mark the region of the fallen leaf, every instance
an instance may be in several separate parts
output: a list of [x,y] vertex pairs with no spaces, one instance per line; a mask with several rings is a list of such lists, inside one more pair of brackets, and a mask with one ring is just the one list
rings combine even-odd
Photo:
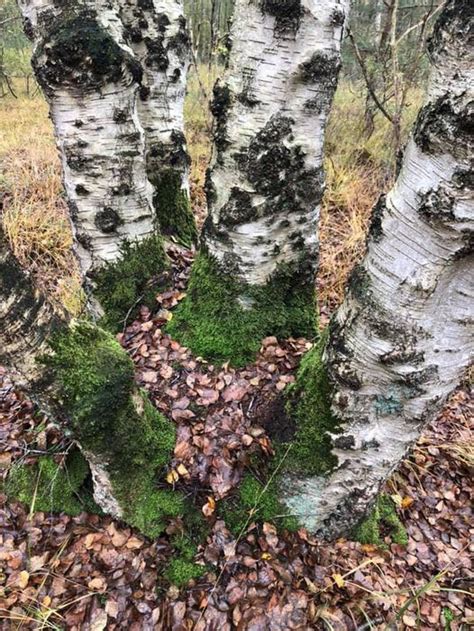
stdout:
[[25,570],[24,570],[19,573],[18,583],[18,587],[19,585],[20,589],[24,589],[27,587],[29,580],[29,573]]
[[342,575],[335,573],[337,574],[333,574],[332,577],[335,583],[339,588],[343,588],[345,585],[345,581]]

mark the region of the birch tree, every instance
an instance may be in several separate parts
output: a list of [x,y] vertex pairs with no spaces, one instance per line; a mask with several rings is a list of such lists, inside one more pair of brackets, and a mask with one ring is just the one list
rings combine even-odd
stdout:
[[171,331],[196,352],[220,360],[232,359],[236,363],[246,362],[258,348],[261,338],[268,334],[281,336],[312,335],[314,331],[314,287],[318,253],[317,226],[324,182],[322,165],[324,130],[340,67],[340,46],[347,1],[296,0],[289,2],[237,0],[235,7],[229,67],[225,78],[215,86],[212,110],[215,117],[214,155],[207,182],[209,216],[203,230],[201,254],[195,264],[187,298],[172,323]]
[[175,436],[174,426],[158,413],[145,394],[135,386],[133,363],[112,335],[88,321],[75,322],[53,308],[38,291],[10,252],[5,236],[0,227],[0,364],[7,367],[16,385],[22,387],[52,419],[56,420],[81,449],[82,455],[77,450],[68,458],[66,471],[47,458],[40,459],[38,476],[31,466],[12,468],[7,483],[7,489],[12,496],[22,499],[35,497],[36,510],[82,510],[76,498],[90,469],[93,479],[95,500],[102,510],[135,526],[148,535],[155,536],[163,529],[167,518],[182,515],[183,501],[179,493],[157,489],[156,483],[173,451]]
[[[106,312],[107,322],[116,327],[137,302],[151,300],[154,296],[150,288],[163,271],[166,263],[158,219],[154,209],[154,202],[161,214],[177,218],[181,211],[185,214],[189,233],[189,208],[184,202],[186,194],[187,160],[182,133],[183,84],[187,69],[185,47],[184,22],[179,20],[180,4],[175,2],[146,3],[146,9],[127,2],[76,1],[67,3],[39,0],[18,0],[24,19],[25,32],[33,41],[33,68],[48,100],[62,165],[63,180],[75,239],[75,248],[90,290],[95,310],[99,313]],[[181,196],[177,194],[166,204],[158,199],[148,175],[157,186],[158,163],[161,168],[179,171]],[[172,150],[157,151],[157,136],[180,134],[178,161]],[[174,124],[174,130],[164,132],[157,121],[166,107],[173,112],[163,124]],[[176,75],[176,83],[168,98],[167,86],[170,80],[164,70],[165,60]],[[158,36],[151,24],[162,25],[163,32]],[[154,117],[149,112],[158,108],[161,99],[160,114]],[[173,24],[167,41],[164,35]]]
[[474,22],[472,4],[461,0],[450,0],[441,13],[428,48],[433,68],[429,92],[406,149],[403,164],[395,186],[375,207],[365,260],[352,274],[345,301],[330,326],[329,339],[322,361],[320,348],[315,350],[304,361],[293,396],[292,408],[295,420],[300,423],[295,440],[295,470],[287,474],[281,489],[286,506],[305,526],[326,536],[345,534],[368,512],[383,484],[460,381],[473,356],[474,337],[472,324],[474,203],[472,183],[473,38]]
[[120,13],[125,25],[125,36],[143,70],[138,102],[138,116],[144,130],[146,146],[146,166],[148,177],[153,186],[153,203],[164,235],[175,237],[189,245],[197,240],[197,231],[190,205],[189,190],[189,159],[184,132],[184,105],[187,77],[191,56],[191,41],[187,31],[182,0],[151,0],[147,2],[121,3],[122,7]]

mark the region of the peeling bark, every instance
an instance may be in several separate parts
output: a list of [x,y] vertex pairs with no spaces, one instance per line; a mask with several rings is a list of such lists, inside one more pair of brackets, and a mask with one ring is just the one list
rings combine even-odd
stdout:
[[472,179],[474,54],[473,42],[474,24],[472,3],[462,0],[450,0],[440,16],[431,39],[430,50],[433,68],[429,92],[406,150],[402,168],[394,188],[377,206],[368,242],[368,252],[362,264],[353,274],[345,301],[331,324],[325,360],[333,388],[332,410],[339,423],[338,434],[332,435],[332,453],[339,463],[328,475],[297,478],[288,474],[282,488],[285,505],[308,528],[325,536],[346,535],[371,507],[384,482],[417,439],[426,423],[433,419],[472,361],[474,344],[472,309],[474,268],[473,257],[474,200]]

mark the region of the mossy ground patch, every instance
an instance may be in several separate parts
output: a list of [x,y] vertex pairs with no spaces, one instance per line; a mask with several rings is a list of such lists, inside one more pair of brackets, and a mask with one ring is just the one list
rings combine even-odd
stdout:
[[[253,360],[259,349],[262,339],[268,335],[274,335],[283,338],[304,336],[313,337],[316,332],[315,297],[314,288],[309,284],[301,286],[296,280],[299,269],[290,265],[281,267],[265,286],[249,286],[238,281],[233,273],[225,273],[211,256],[201,251],[194,264],[186,298],[177,309],[167,329],[170,335],[191,348],[195,355],[217,362],[231,361],[234,366],[241,366]],[[250,307],[243,306],[243,302]]]

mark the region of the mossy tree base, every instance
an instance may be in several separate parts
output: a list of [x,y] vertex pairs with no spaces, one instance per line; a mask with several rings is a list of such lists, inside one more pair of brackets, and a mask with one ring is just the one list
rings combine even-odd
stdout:
[[312,280],[308,279],[300,265],[283,265],[265,286],[251,286],[239,281],[231,270],[225,272],[211,256],[202,251],[194,263],[186,299],[180,304],[167,328],[168,333],[190,348],[197,355],[216,362],[230,361],[234,366],[242,366],[254,359],[264,337],[272,335],[282,338],[302,336],[312,338],[316,333],[315,294]]
[[338,434],[339,420],[331,413],[331,387],[323,358],[324,349],[327,341],[327,332],[325,332],[313,349],[304,356],[297,374],[296,382],[289,387],[286,392],[286,410],[289,420],[294,426],[294,435],[291,443],[282,443],[279,447],[280,451],[288,449],[288,454],[282,469],[302,475],[324,475],[333,469],[337,463],[337,459],[332,453],[333,442],[330,434]]
[[64,407],[70,419],[74,436],[85,453],[90,453],[105,472],[111,487],[111,494],[119,509],[116,514],[148,536],[154,537],[161,533],[168,517],[179,517],[183,512],[183,498],[179,493],[169,490],[164,482],[164,469],[171,456],[175,441],[175,427],[152,406],[144,392],[137,391],[134,382],[134,369],[132,361],[111,334],[91,324],[81,322],[56,335],[51,343],[53,355],[47,360],[60,386]]
[[94,297],[100,304],[104,312],[101,322],[101,326],[114,332],[121,330],[128,320],[134,319],[140,305],[145,305],[152,308],[156,305],[156,296],[159,291],[165,288],[169,278],[168,267],[169,263],[164,249],[162,237],[158,235],[153,235],[140,242],[123,242],[120,257],[115,261],[107,264],[93,274],[94,290]]
[[401,545],[407,545],[408,541],[408,537],[407,532],[396,511],[395,504],[389,496],[382,494],[378,498],[371,512],[356,528],[354,534],[354,538],[358,541],[364,544],[372,544],[384,548],[388,547],[385,541],[386,536],[391,538],[392,542]]
[[198,239],[198,233],[187,190],[182,187],[182,174],[176,171],[169,169],[160,173],[158,178],[149,177],[155,187],[155,191],[153,199],[155,209],[157,213],[162,234],[172,238],[186,247],[190,247],[196,244]]
[[5,490],[8,497],[19,501],[25,504],[33,511],[57,513],[63,512],[74,517],[84,511],[100,513],[100,509],[93,500],[91,486],[86,483],[90,472],[87,462],[78,449],[74,448],[61,466],[50,456],[40,457],[34,465],[14,464],[10,470],[5,485]]
[[288,515],[286,510],[279,500],[276,479],[272,479],[264,485],[248,472],[244,477],[236,495],[223,501],[219,508],[219,514],[224,520],[226,525],[236,538],[253,522],[268,522],[273,523],[279,528],[295,532],[298,528],[298,523],[293,517]]

